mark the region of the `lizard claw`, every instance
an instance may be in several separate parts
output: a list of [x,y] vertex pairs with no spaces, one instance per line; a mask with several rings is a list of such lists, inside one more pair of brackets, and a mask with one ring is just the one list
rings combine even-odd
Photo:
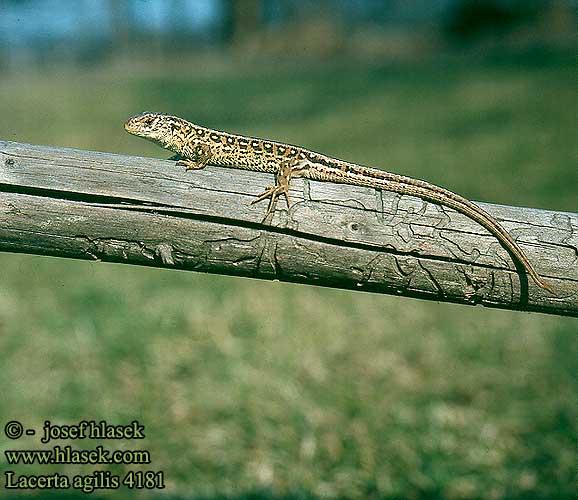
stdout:
[[250,204],[254,204],[269,198],[269,203],[266,215],[268,215],[273,209],[275,205],[277,199],[280,195],[284,195],[287,201],[289,207],[288,185],[280,184],[280,185],[268,187],[265,191],[257,196]]
[[266,190],[260,194],[256,196],[256,197],[251,203],[251,204],[255,204],[267,198],[269,198],[273,196],[273,192],[275,191],[276,187],[272,186],[268,186]]
[[182,160],[177,161],[176,165],[179,166],[184,166],[187,171],[190,170],[198,170],[202,169],[207,165],[203,163],[198,163],[194,161],[186,159],[182,159]]

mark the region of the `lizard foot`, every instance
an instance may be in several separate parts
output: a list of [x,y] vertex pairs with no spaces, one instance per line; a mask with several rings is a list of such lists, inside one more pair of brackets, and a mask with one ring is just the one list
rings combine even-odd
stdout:
[[267,217],[271,213],[276,203],[277,198],[282,195],[286,198],[288,208],[290,205],[290,201],[288,193],[288,183],[268,187],[265,191],[257,196],[250,204],[254,204],[269,198],[269,202],[266,214]]
[[289,188],[289,184],[291,179],[292,169],[290,164],[287,163],[283,165],[281,170],[276,176],[276,185],[268,187],[265,191],[257,196],[255,200],[250,204],[254,204],[266,199],[269,198],[269,203],[265,218],[273,211],[277,198],[282,195],[285,197],[288,209],[290,207]]
[[205,168],[206,164],[207,163],[200,163],[192,160],[186,159],[182,159],[176,162],[177,166],[184,166],[188,172],[188,170],[199,170]]

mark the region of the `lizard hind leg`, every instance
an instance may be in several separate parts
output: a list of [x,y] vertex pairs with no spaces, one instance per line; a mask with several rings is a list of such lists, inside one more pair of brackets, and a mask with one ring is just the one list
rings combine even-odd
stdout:
[[251,204],[257,203],[266,199],[269,199],[268,209],[267,207],[266,217],[273,211],[278,197],[282,195],[285,197],[288,209],[290,206],[289,187],[293,172],[292,164],[288,162],[284,162],[282,167],[276,175],[276,185],[268,187],[264,192],[260,194],[253,200]]

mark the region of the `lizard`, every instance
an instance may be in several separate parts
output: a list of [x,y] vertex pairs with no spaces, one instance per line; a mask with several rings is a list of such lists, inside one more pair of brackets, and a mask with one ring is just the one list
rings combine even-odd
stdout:
[[403,195],[415,196],[427,201],[451,208],[465,215],[485,228],[519,261],[536,284],[551,293],[556,293],[538,274],[522,249],[507,231],[487,212],[471,201],[451,191],[425,181],[341,160],[298,146],[215,130],[197,125],[178,117],[158,112],[142,112],[128,119],[124,125],[125,130],[131,134],[147,139],[175,153],[174,159],[188,170],[202,169],[209,163],[218,166],[273,173],[276,177],[276,185],[269,187],[254,199],[253,203],[269,199],[267,215],[272,211],[279,196],[284,196],[289,207],[289,186],[292,178],[301,177],[314,180],[363,186],[390,191]]

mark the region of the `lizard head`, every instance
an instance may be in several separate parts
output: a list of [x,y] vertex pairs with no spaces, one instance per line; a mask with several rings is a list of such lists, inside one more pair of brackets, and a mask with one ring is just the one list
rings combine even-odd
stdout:
[[177,123],[180,119],[163,113],[153,112],[143,112],[128,119],[124,124],[125,130],[131,134],[147,139],[160,145],[165,148],[172,149],[175,147],[173,136],[173,132]]

